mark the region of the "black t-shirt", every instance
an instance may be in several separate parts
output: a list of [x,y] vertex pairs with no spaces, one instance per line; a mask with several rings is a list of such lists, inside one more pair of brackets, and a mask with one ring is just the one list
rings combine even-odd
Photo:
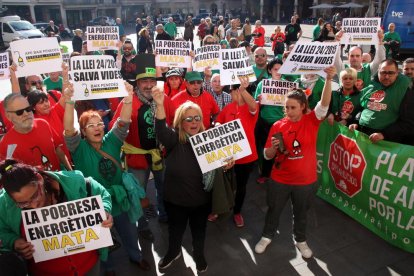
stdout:
[[300,25],[296,24],[292,24],[290,23],[285,27],[286,37],[286,42],[295,41],[299,40],[298,39],[297,37],[299,32],[301,31],[301,29]]
[[144,103],[138,111],[138,133],[140,141],[141,147],[142,149],[146,149],[147,150],[156,148],[155,130],[154,125],[153,115],[151,113],[151,109],[149,105],[145,104]]

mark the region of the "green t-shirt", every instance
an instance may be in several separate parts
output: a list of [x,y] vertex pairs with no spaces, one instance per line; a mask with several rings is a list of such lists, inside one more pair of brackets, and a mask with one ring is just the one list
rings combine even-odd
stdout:
[[[388,32],[387,31],[384,35],[383,41],[386,42],[393,41],[397,41],[401,44],[402,41],[401,40],[400,36],[398,32],[392,32],[394,33]],[[384,46],[386,50],[386,57],[389,58],[390,56],[390,45],[386,44],[384,44]]]
[[346,120],[348,125],[356,122],[355,119],[356,115],[361,111],[361,106],[360,101],[361,93],[358,91],[354,91],[354,93],[348,95],[344,95],[341,88],[340,90],[332,92],[331,108],[331,112],[335,117],[335,119],[339,121],[342,120]]
[[[371,84],[371,70],[370,65],[369,63],[366,63],[362,64],[362,67],[360,71],[357,71],[357,79],[359,79],[363,81],[363,86],[364,88]],[[345,64],[345,68],[349,68],[350,67],[349,64]]]
[[[80,141],[78,146],[72,153],[72,158],[77,170],[81,170],[85,177],[91,176],[109,191],[108,192],[111,194],[113,207],[112,210],[112,215],[115,216],[119,215],[123,211],[128,211],[130,207],[127,195],[122,183],[122,171],[111,160],[104,157],[93,148],[86,140],[79,137]],[[120,154],[123,143],[113,132],[114,128],[103,137],[101,150],[113,157],[117,161],[121,164]],[[126,201],[119,202],[118,198],[122,198],[122,192],[126,197]]]
[[379,81],[374,81],[367,87],[361,91],[362,95],[360,100],[363,110],[358,124],[377,130],[381,130],[396,122],[399,116],[400,106],[411,83],[411,79],[406,76],[399,74],[395,82],[390,87],[384,87]]
[[257,68],[256,64],[255,66],[254,64],[252,67],[256,76],[256,78],[260,78],[258,77],[262,76],[260,80],[269,78],[269,75],[267,71],[267,67],[266,67],[263,69]]
[[45,85],[47,90],[55,90],[62,91],[63,83],[63,78],[61,77],[58,78],[60,79],[56,82],[54,82],[49,78],[51,77],[46,77],[48,78],[44,79],[44,85]]
[[169,22],[165,24],[164,29],[171,37],[172,38],[174,39],[177,34],[177,28],[175,23],[173,22]]
[[[260,117],[269,124],[272,124],[281,119],[284,117],[284,110],[283,106],[264,105],[260,105]],[[261,80],[257,87],[255,92],[254,97],[257,100],[262,91],[262,82]]]
[[316,25],[313,29],[313,41],[314,41],[319,37],[321,30],[321,29],[320,25]]

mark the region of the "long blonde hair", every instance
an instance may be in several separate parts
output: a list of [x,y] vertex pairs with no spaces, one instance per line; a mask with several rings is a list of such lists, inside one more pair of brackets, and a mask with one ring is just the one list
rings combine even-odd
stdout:
[[205,128],[203,124],[203,118],[202,111],[199,105],[196,104],[190,101],[186,101],[186,102],[180,105],[176,110],[173,124],[173,128],[177,130],[178,132],[179,138],[179,142],[184,144],[185,142],[186,144],[188,134],[186,133],[182,127],[182,123],[185,118],[185,114],[187,110],[192,109],[196,110],[198,114],[201,118],[201,123],[199,132],[201,132],[205,130]]

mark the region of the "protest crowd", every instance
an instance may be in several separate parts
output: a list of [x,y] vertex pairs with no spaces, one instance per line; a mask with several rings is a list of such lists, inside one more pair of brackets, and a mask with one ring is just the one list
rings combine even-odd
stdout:
[[[273,34],[266,34],[260,20],[240,22],[237,17],[228,21],[221,16],[215,24],[211,18],[204,18],[197,27],[190,16],[186,19],[182,37],[171,17],[165,25],[157,24],[148,15],[145,26],[140,17],[136,21],[137,44],[127,38],[120,19],[115,27],[88,26],[88,31],[74,30],[73,52],[65,53],[54,37],[41,38],[51,43],[42,43],[35,55],[27,51],[24,62],[31,70],[22,65],[23,49],[31,47],[31,42],[22,40],[12,42],[9,71],[12,91],[0,104],[0,242],[0,266],[13,275],[116,275],[115,264],[111,253],[117,245],[126,250],[130,261],[143,271],[154,269],[140,249],[138,239],[155,240],[145,212],[150,207],[145,193],[149,179],[153,179],[156,191],[156,211],[159,223],[168,224],[168,249],[158,264],[159,271],[165,271],[182,256],[181,247],[187,224],[191,230],[193,257],[198,273],[203,273],[212,265],[205,257],[206,228],[208,224],[230,217],[236,227],[244,227],[243,208],[247,183],[254,170],[259,170],[258,185],[267,185],[267,211],[262,233],[254,247],[255,254],[263,254],[276,236],[282,211],[291,199],[294,244],[305,259],[314,256],[306,237],[307,215],[318,186],[317,163],[317,149],[318,131],[322,123],[345,126],[351,131],[366,136],[369,143],[377,144],[385,141],[414,146],[414,58],[407,58],[402,64],[402,73],[398,65],[400,38],[393,23],[384,32],[378,28],[370,37],[372,41],[369,54],[357,43],[341,43],[350,32],[341,20],[329,22],[319,19],[312,33],[312,41],[301,41],[302,31],[297,14],[284,29],[277,25]],[[75,243],[63,234],[77,230],[86,230],[85,238],[94,239],[93,227],[102,227],[114,238],[114,246],[100,245],[77,254],[64,254],[39,262],[42,243],[35,243],[44,236],[43,245],[48,242],[47,237],[59,236],[60,246],[75,250]],[[64,225],[47,222],[45,213],[54,211],[54,205],[60,205],[60,220],[66,212],[93,212],[89,216]],[[50,65],[56,45],[68,59]],[[94,202],[84,198],[100,195],[102,215],[94,214]],[[270,37],[273,56],[268,56],[265,48],[265,37]],[[201,40],[199,49],[192,43],[197,39]],[[74,200],[81,200],[73,205],[67,205]],[[46,62],[35,67],[36,61]],[[38,214],[32,211],[42,207]]]

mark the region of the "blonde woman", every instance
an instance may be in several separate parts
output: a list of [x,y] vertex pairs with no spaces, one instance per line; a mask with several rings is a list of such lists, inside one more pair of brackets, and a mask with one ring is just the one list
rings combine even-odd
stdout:
[[[196,264],[197,271],[200,273],[206,271],[208,266],[204,254],[204,247],[207,217],[211,208],[211,197],[210,192],[205,191],[203,183],[203,175],[189,141],[190,137],[205,130],[201,108],[195,103],[188,101],[179,106],[176,111],[172,129],[166,126],[166,115],[164,111],[164,93],[159,88],[154,87],[152,93],[153,99],[157,106],[155,117],[155,127],[158,139],[164,146],[167,152],[164,188],[164,202],[169,222],[168,233],[169,231],[169,243],[167,252],[163,259],[158,263],[158,268],[161,270],[168,268],[174,261],[180,258],[183,235],[188,223],[192,232],[193,258]],[[231,168],[234,164],[232,161],[225,169]]]

